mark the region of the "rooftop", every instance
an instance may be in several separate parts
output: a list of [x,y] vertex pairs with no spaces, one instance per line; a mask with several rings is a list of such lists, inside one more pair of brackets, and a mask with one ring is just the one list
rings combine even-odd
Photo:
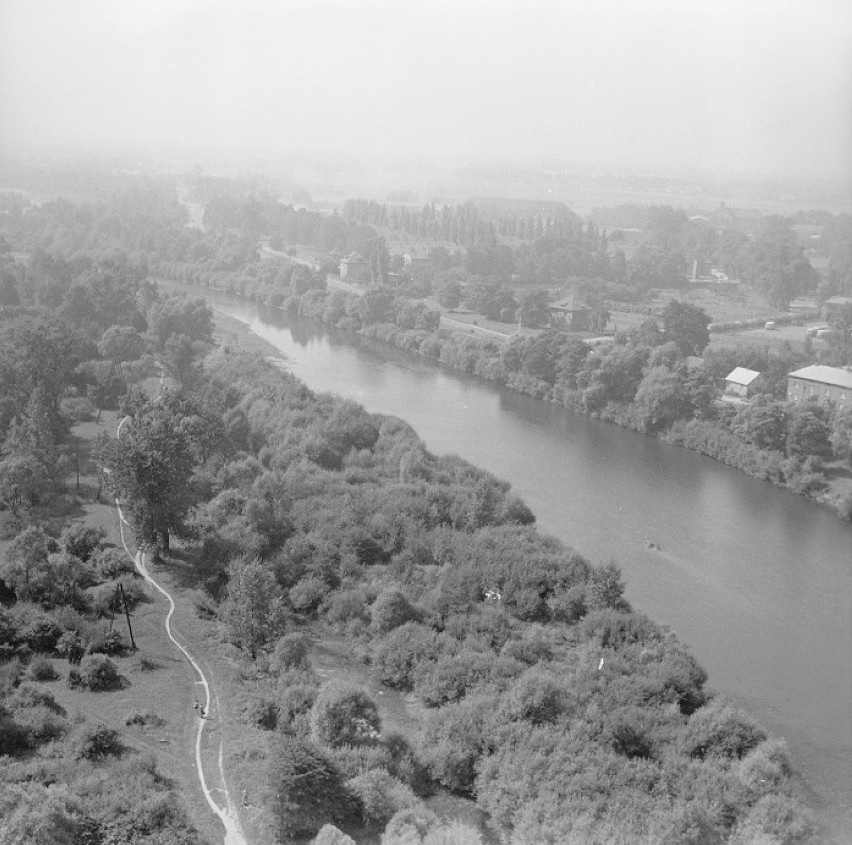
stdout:
[[852,389],[852,371],[846,369],[821,365],[811,365],[787,374],[791,378],[797,378],[829,385]]
[[726,376],[726,381],[745,386],[750,385],[754,380],[760,376],[760,373],[743,367],[736,367],[733,371]]

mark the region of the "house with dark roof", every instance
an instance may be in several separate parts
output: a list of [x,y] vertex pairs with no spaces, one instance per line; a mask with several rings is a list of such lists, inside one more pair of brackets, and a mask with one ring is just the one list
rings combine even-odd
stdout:
[[583,331],[588,330],[591,310],[588,306],[580,302],[576,295],[572,294],[547,306],[554,325],[573,331]]
[[339,267],[339,275],[341,279],[347,279],[351,281],[360,281],[369,277],[369,263],[359,252],[355,251],[341,259]]
[[792,372],[787,377],[787,398],[789,402],[798,403],[810,401],[824,403],[833,402],[840,406],[848,405],[852,400],[852,370],[843,368],[820,365],[811,365]]

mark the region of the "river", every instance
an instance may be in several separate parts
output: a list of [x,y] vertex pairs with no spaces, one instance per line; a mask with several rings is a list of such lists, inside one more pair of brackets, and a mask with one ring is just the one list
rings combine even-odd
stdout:
[[262,308],[228,297],[206,294],[213,307],[249,325],[253,332],[279,349],[294,374],[314,389],[352,398],[373,412],[398,416],[411,424],[433,453],[453,452],[509,481],[536,514],[539,527],[597,561],[616,560],[628,581],[627,597],[637,608],[672,628],[708,670],[711,687],[742,702],[768,730],[786,737],[809,804],[828,827],[832,842],[852,842],[852,528],[829,510],[706,458],[619,427],[584,417],[354,335],[305,324],[276,309]]

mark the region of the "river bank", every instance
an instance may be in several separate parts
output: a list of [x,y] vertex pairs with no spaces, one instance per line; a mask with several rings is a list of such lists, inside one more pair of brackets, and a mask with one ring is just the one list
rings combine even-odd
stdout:
[[208,298],[215,309],[243,323],[309,387],[351,398],[371,411],[400,417],[412,425],[434,453],[455,453],[508,481],[535,513],[542,528],[597,561],[618,560],[626,577],[630,602],[677,632],[709,671],[715,688],[740,701],[770,730],[786,737],[812,807],[832,833],[825,841],[845,843],[852,834],[852,724],[846,704],[852,695],[852,567],[852,528],[825,509],[694,453],[530,398],[363,337],[326,328],[271,309],[213,293]]
[[[550,383],[518,368],[514,372],[506,366],[508,342],[473,336],[463,331],[444,328],[418,328],[417,319],[423,324],[423,314],[416,314],[411,320],[413,328],[402,328],[394,323],[382,321],[359,324],[353,307],[361,297],[336,291],[313,291],[268,307],[279,307],[302,318],[356,333],[361,336],[450,367],[455,370],[495,383],[536,399],[542,399],[575,412],[618,425],[704,455],[743,472],[750,476],[788,490],[828,508],[845,520],[852,521],[852,472],[839,461],[826,466],[799,459],[788,459],[783,452],[759,447],[734,435],[727,425],[716,422],[708,405],[698,409],[694,418],[677,416],[661,429],[654,428],[647,415],[642,415],[633,401],[609,401],[589,405],[588,391],[581,391],[571,381]],[[243,296],[253,302],[260,302],[258,295],[250,289],[236,294],[232,291],[208,288],[217,292]],[[181,281],[168,280],[172,284],[185,284]]]

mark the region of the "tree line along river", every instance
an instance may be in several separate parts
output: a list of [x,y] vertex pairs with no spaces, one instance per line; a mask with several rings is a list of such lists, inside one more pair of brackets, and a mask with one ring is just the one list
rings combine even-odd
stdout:
[[213,309],[241,321],[281,352],[292,372],[314,390],[352,398],[370,411],[397,416],[411,424],[433,453],[452,452],[510,482],[535,513],[540,528],[597,561],[616,560],[628,582],[627,596],[636,608],[671,627],[709,671],[711,687],[742,702],[764,726],[786,738],[810,804],[836,842],[852,842],[852,527],[827,509],[702,456],[453,371],[374,341],[301,321],[283,311],[204,291]]

